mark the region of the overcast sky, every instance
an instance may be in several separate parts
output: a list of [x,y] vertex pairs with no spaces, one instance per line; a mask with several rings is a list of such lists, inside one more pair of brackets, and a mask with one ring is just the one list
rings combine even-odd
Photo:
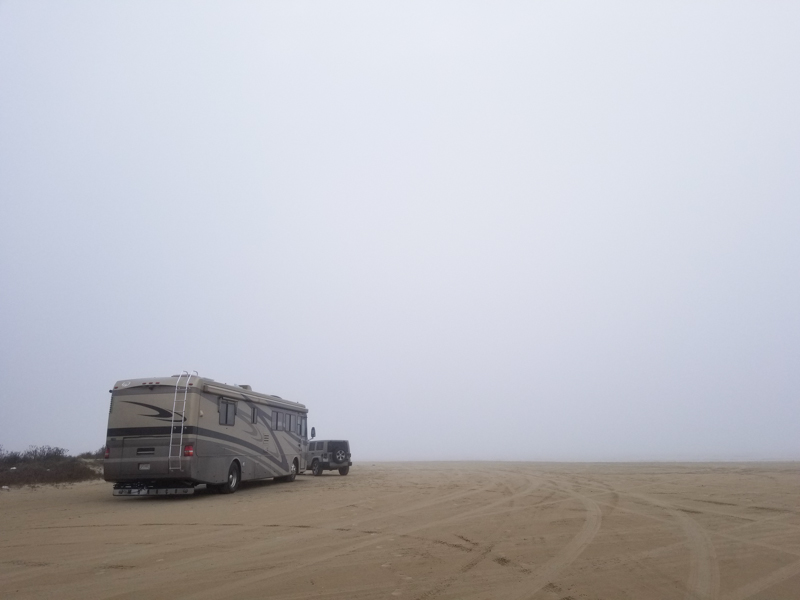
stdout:
[[662,460],[800,459],[800,5],[795,2],[584,2],[15,2],[0,2],[0,442],[7,450],[45,443],[81,452],[104,444],[111,385],[118,379],[169,375],[184,369],[307,404],[319,438],[350,438],[355,459]]

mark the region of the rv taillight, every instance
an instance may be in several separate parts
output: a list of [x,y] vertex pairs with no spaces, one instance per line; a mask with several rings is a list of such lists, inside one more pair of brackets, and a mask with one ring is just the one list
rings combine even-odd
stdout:
[[194,455],[193,445],[186,445],[184,449],[184,456],[186,457],[190,457]]
[[106,444],[104,452],[104,458],[107,459],[109,458],[110,452],[109,448]]

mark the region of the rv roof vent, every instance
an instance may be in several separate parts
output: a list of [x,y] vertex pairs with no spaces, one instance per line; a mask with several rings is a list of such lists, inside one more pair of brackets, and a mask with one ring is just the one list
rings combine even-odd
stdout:
[[247,390],[252,391],[252,389],[250,385],[239,385],[240,388]]

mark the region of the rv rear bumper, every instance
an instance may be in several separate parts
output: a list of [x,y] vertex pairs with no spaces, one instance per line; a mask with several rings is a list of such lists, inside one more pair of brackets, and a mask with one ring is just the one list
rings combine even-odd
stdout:
[[113,458],[104,460],[104,479],[109,482],[120,483],[134,483],[151,480],[196,480],[196,459],[192,457],[180,457],[180,469],[170,469],[168,457],[141,457],[139,458],[125,458],[121,459]]
[[113,493],[114,496],[134,496],[157,495],[189,495],[194,493],[194,487],[190,486],[156,487],[158,486],[141,486],[129,484],[118,484],[114,486]]

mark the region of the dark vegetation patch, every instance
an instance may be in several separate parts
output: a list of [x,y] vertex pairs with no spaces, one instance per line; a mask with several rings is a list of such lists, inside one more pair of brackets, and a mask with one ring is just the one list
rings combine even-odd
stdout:
[[77,455],[78,458],[85,459],[104,459],[105,446],[101,446],[99,449],[93,452],[84,452]]
[[[68,483],[97,479],[102,477],[102,470],[97,464],[94,469],[91,462],[95,458],[85,459],[68,455],[66,449],[48,446],[30,446],[27,450],[20,452],[6,452],[0,446],[0,486],[17,486]],[[97,452],[84,454],[96,455]],[[102,449],[99,456],[102,457]]]

